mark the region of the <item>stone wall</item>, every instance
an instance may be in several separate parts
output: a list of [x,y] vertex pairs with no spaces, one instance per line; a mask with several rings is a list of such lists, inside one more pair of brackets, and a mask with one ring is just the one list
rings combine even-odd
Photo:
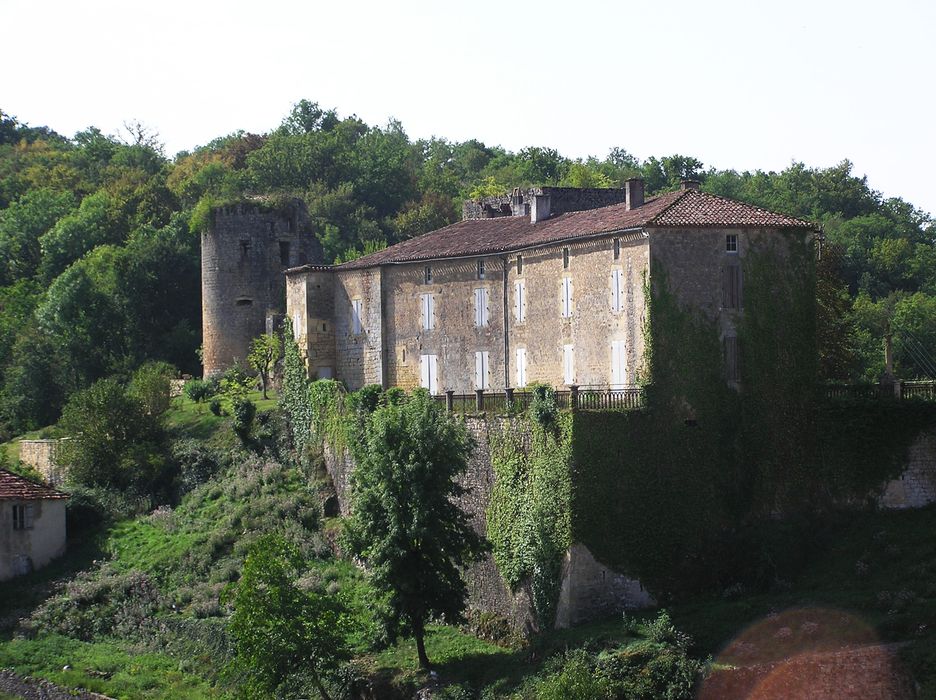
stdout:
[[289,271],[286,276],[287,315],[291,319],[294,337],[305,360],[309,376],[313,379],[330,378],[335,376],[337,365],[335,334],[335,277],[331,268],[309,266]]
[[[597,562],[583,545],[575,543],[565,557],[563,565],[561,590],[555,623],[557,627],[569,627],[604,615],[655,604],[652,597],[643,589],[638,581],[614,572]],[[530,590],[525,586],[514,592],[508,590],[491,555],[466,570],[470,609],[493,613],[508,620],[514,629],[526,634],[537,629]],[[512,430],[525,429],[522,423],[505,418],[465,417],[466,426],[477,445],[469,460],[468,469],[460,481],[468,490],[459,503],[469,516],[476,531],[486,536],[486,513],[494,483],[494,473],[490,452],[490,431],[495,430]],[[324,453],[326,469],[333,482],[341,514],[349,514],[351,505],[350,476],[355,464],[346,451],[337,451],[326,446]]]
[[[498,257],[482,258],[467,258],[431,263],[431,282],[425,282],[427,264],[395,265],[385,269],[385,306],[388,385],[409,389],[420,386],[420,355],[435,355],[438,359],[438,391],[452,390],[461,394],[474,392],[476,387],[476,352],[488,352],[487,387],[497,390],[504,389],[504,338],[503,263]],[[475,289],[484,289],[487,294],[487,325],[476,326],[475,309]],[[432,330],[424,330],[421,294],[433,294],[434,317]],[[484,279],[478,279],[478,262],[484,263]]]
[[303,204],[297,200],[276,209],[265,202],[247,202],[214,209],[210,229],[201,235],[203,340],[203,363],[206,376],[216,375],[236,362],[244,364],[250,341],[265,332],[267,312],[285,310],[285,269],[300,265],[323,262],[321,247],[312,231]]
[[19,448],[19,458],[22,462],[31,466],[37,470],[48,484],[55,486],[62,484],[67,474],[66,470],[56,463],[56,456],[59,450],[61,440],[56,439],[45,439],[41,440],[22,440],[18,442]]
[[502,216],[529,216],[529,208],[535,196],[544,196],[549,198],[549,210],[552,216],[570,212],[588,210],[625,202],[625,190],[620,188],[585,188],[539,187],[525,190],[516,190],[512,193],[463,202],[462,219],[475,219],[494,218]]
[[[358,270],[337,271],[335,281],[333,320],[337,361],[336,376],[343,381],[349,390],[355,390],[369,384],[384,384],[384,321],[381,301],[383,297],[383,272],[381,268],[367,268]],[[355,301],[361,301],[361,321],[360,332],[354,333],[352,306]],[[317,317],[321,315],[313,311]]]
[[936,502],[936,428],[930,428],[919,435],[906,451],[906,468],[899,478],[886,484],[878,502],[883,508],[894,509],[919,508]]

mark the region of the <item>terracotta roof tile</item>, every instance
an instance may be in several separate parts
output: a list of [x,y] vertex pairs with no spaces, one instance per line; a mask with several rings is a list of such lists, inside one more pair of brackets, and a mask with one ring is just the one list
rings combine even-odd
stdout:
[[386,264],[478,255],[495,254],[629,229],[659,227],[753,227],[814,229],[814,224],[778,214],[743,203],[694,190],[678,190],[648,200],[639,208],[628,210],[623,203],[594,209],[567,213],[533,224],[527,216],[464,220],[341,265],[337,269],[358,269]]
[[46,486],[36,484],[24,478],[6,470],[0,468],[0,500],[33,500],[66,499],[68,495]]
[[815,229],[812,223],[766,210],[752,205],[695,190],[689,190],[659,214],[648,222],[648,226],[675,227],[729,227],[792,228]]

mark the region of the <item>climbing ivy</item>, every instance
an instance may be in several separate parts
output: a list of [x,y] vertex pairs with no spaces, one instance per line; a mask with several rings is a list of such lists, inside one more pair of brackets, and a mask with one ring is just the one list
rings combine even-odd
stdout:
[[493,556],[503,579],[513,591],[525,583],[529,583],[535,612],[541,628],[548,629],[553,625],[561,581],[562,557],[571,545],[571,486],[570,475],[572,432],[572,415],[550,413],[550,420],[541,422],[528,415],[511,419],[510,423],[491,430],[490,451],[495,480],[486,514],[488,535],[493,547]]
[[294,445],[299,455],[304,455],[311,436],[313,408],[310,396],[310,382],[308,378],[307,370],[298,345],[295,341],[291,320],[287,318],[284,322],[283,334],[284,340],[283,378],[279,403],[288,416],[292,432]]

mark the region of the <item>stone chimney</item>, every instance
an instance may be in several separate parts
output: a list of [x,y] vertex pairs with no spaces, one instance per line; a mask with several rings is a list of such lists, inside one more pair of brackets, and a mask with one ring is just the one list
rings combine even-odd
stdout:
[[681,179],[681,190],[700,190],[700,181],[693,179]]
[[625,183],[625,209],[629,211],[638,208],[644,204],[644,180],[640,178],[630,178]]
[[531,223],[535,224],[540,221],[547,220],[550,216],[550,195],[546,194],[538,194],[531,190],[531,202],[530,211]]

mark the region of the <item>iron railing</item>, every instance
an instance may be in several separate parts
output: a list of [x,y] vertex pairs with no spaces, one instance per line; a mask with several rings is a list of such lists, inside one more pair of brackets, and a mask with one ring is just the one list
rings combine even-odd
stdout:
[[[594,386],[583,387],[571,386],[566,390],[555,390],[554,395],[558,408],[569,410],[636,410],[645,407],[641,387],[631,386],[620,387]],[[471,394],[457,394],[451,391],[434,396],[435,400],[445,405],[450,412],[461,414],[475,414],[482,413],[505,414],[522,412],[530,406],[533,396],[533,392],[523,389],[508,389],[500,392],[484,390],[477,390]]]
[[823,390],[827,399],[880,399],[936,401],[936,380],[908,381],[897,380],[892,384],[888,383],[876,384],[844,384],[824,385]]

